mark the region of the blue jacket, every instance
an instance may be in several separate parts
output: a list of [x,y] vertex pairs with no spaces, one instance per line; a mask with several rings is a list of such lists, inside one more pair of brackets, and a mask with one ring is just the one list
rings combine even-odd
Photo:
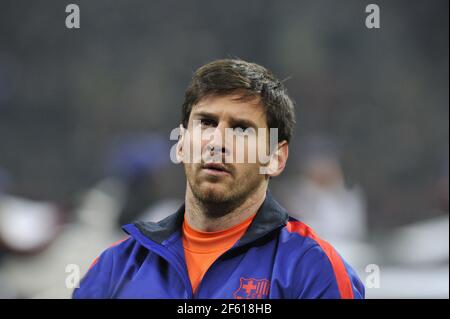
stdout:
[[80,283],[80,287],[74,291],[73,298],[170,298],[189,299],[194,298],[253,299],[276,298],[364,298],[364,286],[354,271],[328,243],[318,238],[308,226],[290,216],[267,192],[266,199],[243,237],[213,263],[206,272],[194,295],[185,262],[181,230],[185,210],[184,205],[174,214],[157,223],[141,222],[125,225],[123,228],[130,236],[118,244],[105,250],[99,257]]

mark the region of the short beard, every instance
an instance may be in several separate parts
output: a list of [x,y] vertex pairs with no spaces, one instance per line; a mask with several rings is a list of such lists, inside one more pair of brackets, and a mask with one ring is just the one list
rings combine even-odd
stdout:
[[193,184],[188,177],[187,179],[195,201],[196,201],[197,205],[204,207],[203,211],[211,218],[219,218],[228,214],[243,204],[247,198],[259,188],[260,181],[254,180],[252,184],[242,191],[231,194],[218,194],[211,189],[207,189],[206,191],[202,191],[194,181]]

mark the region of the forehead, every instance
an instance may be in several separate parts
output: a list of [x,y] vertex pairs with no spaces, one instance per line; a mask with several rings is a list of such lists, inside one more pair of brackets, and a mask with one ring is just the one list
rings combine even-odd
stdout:
[[212,95],[207,96],[200,100],[193,108],[191,113],[191,117],[194,117],[198,115],[207,113],[213,115],[218,118],[225,121],[247,120],[253,122],[258,127],[266,127],[267,125],[265,109],[259,99],[260,98],[250,98],[242,99],[242,95],[235,94],[220,96]]

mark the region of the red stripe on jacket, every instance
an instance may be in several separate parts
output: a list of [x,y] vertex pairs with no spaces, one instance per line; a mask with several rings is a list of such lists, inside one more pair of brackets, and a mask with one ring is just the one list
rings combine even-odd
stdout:
[[319,244],[327,256],[331,264],[336,278],[339,291],[342,299],[352,299],[354,298],[352,286],[351,282],[344,264],[341,258],[333,247],[327,242],[319,238],[311,228],[307,225],[301,222],[297,221],[289,221],[286,226],[288,231],[297,233],[302,236],[310,238]]
[[[129,236],[126,237],[117,241],[110,245],[107,249],[111,248],[118,245],[123,242],[129,238]],[[100,257],[101,256],[99,256],[95,258],[91,265],[90,265],[88,270],[90,270],[98,261]]]

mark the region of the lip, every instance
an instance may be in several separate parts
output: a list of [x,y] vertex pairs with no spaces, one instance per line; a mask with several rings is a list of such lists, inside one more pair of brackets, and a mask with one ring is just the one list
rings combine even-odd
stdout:
[[203,165],[203,166],[202,170],[211,175],[219,176],[223,176],[230,175],[230,172],[224,164],[218,163],[210,163]]

